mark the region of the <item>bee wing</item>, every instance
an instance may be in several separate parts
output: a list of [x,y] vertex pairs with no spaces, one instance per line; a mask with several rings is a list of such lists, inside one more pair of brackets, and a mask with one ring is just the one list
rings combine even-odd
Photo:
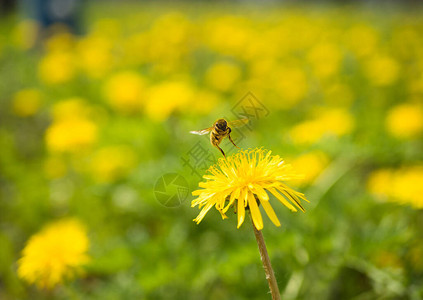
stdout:
[[248,118],[244,118],[244,119],[237,120],[229,122],[228,121],[228,126],[232,128],[239,127],[243,126],[249,122],[249,119]]
[[214,127],[210,127],[202,130],[196,131],[190,131],[191,134],[202,135],[208,134],[213,128]]

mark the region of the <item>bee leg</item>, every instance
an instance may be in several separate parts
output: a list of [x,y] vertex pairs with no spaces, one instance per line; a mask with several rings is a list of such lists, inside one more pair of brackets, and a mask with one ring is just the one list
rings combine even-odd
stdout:
[[234,142],[231,137],[230,133],[229,132],[228,137],[229,139],[233,145],[239,149],[240,149]]
[[212,145],[219,149],[223,156],[226,158],[226,156],[224,152],[219,146],[219,145],[221,141],[218,137],[217,135],[212,132],[210,136],[210,141]]
[[213,145],[218,148],[225,158],[226,158],[226,156],[224,152],[218,145]]

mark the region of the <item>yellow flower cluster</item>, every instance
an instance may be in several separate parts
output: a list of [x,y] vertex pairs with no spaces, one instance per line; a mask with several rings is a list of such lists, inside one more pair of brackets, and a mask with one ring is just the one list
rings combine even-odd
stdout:
[[109,147],[102,148],[94,153],[92,160],[90,164],[90,170],[93,176],[97,181],[102,182],[112,182],[115,180],[120,178],[128,173],[135,164],[137,159],[136,155],[133,150],[129,147],[125,146],[107,146]]
[[329,158],[324,152],[320,151],[313,151],[315,152],[310,152],[302,155],[291,161],[292,166],[298,173],[302,175],[300,178],[292,180],[294,184],[305,185],[311,184],[323,171],[329,163]]
[[[252,91],[270,109],[290,110],[303,102],[309,103],[320,96],[328,104],[345,110],[346,121],[334,120],[336,124],[331,128],[321,124],[331,120],[316,123],[312,120],[294,132],[293,139],[301,143],[305,142],[303,132],[315,125],[320,125],[307,142],[314,142],[329,131],[336,136],[350,133],[354,120],[348,110],[355,98],[355,84],[360,84],[361,90],[382,90],[405,80],[405,91],[411,95],[423,92],[423,79],[407,61],[414,61],[416,66],[423,64],[423,47],[417,27],[393,23],[389,25],[393,35],[388,39],[367,19],[357,23],[353,12],[345,14],[328,11],[325,19],[292,9],[276,10],[257,16],[248,14],[219,16],[205,13],[198,21],[187,12],[175,11],[163,13],[137,13],[123,21],[112,19],[100,19],[93,22],[85,36],[77,37],[59,31],[45,41],[45,53],[38,65],[39,79],[49,87],[69,83],[87,77],[100,87],[104,104],[123,114],[144,114],[155,121],[164,121],[174,113],[193,112],[205,115],[221,104],[223,99],[229,99],[233,102],[248,91]],[[28,30],[28,24],[23,22],[16,27],[17,36]],[[201,99],[192,95],[211,95]]]
[[403,104],[393,107],[388,113],[386,119],[386,128],[389,133],[395,137],[401,139],[405,139],[412,138],[416,137],[423,132],[423,109],[422,105],[416,104]]
[[104,95],[112,107],[121,112],[128,113],[133,113],[140,112],[143,104],[146,99],[146,95],[144,79],[137,73],[133,71],[124,71],[115,74],[109,78],[104,87]]
[[76,98],[69,99],[58,102],[53,108],[52,114],[53,116],[53,121],[49,128],[47,129],[45,137],[48,149],[52,152],[78,152],[89,147],[94,144],[97,138],[97,126],[89,117],[89,109],[82,99]]
[[82,266],[87,263],[89,259],[87,254],[89,243],[85,227],[76,219],[63,219],[50,224],[30,238],[22,253],[22,257],[19,261],[18,273],[19,277],[32,284],[36,284],[40,288],[51,288],[67,279],[71,279],[82,271]]
[[350,113],[343,109],[333,109],[329,110],[324,110],[318,114],[316,118],[304,122],[297,125],[292,128],[290,133],[294,142],[298,144],[309,144],[317,142],[325,136],[332,136],[339,137],[351,132],[354,126],[354,120]]
[[37,89],[24,89],[17,92],[14,96],[12,106],[13,111],[17,116],[24,117],[28,117],[33,115],[37,113],[40,108],[42,103],[42,99],[41,92]]
[[368,180],[368,187],[369,191],[385,200],[395,202],[401,204],[408,204],[415,208],[419,209],[423,209],[423,185],[420,183],[423,182],[423,166],[417,165],[418,166],[405,167],[398,169],[383,169],[375,171],[371,174]]

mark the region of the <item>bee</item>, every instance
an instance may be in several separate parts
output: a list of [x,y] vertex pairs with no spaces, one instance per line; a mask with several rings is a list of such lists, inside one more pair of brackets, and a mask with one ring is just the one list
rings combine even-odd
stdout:
[[204,135],[210,133],[210,140],[211,144],[220,150],[224,157],[226,157],[225,153],[219,146],[222,141],[225,137],[228,137],[232,144],[239,149],[239,148],[234,142],[231,137],[232,128],[240,127],[248,123],[249,119],[245,118],[239,120],[228,122],[224,119],[219,119],[214,123],[212,127],[197,131],[190,131],[190,133],[200,135]]

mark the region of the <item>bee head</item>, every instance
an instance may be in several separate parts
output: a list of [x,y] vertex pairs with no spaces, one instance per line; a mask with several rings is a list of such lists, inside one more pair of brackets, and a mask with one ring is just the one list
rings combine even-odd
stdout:
[[219,129],[224,130],[226,130],[227,126],[227,124],[226,120],[222,119],[219,119],[216,123],[216,125]]

